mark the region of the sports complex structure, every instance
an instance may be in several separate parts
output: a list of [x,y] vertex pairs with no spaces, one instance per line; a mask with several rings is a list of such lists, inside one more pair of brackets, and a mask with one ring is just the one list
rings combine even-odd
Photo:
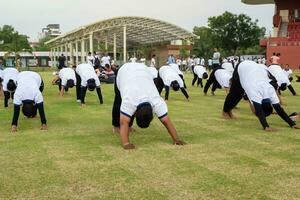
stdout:
[[185,49],[190,50],[191,48],[189,41],[196,36],[184,29],[170,23],[159,20],[143,17],[124,17],[118,17],[101,21],[85,26],[80,27],[72,31],[47,42],[51,47],[51,58],[54,62],[58,56],[63,53],[67,56],[70,63],[76,63],[85,62],[85,59],[87,52],[93,52],[95,46],[102,42],[105,44],[105,50],[108,50],[108,46],[112,46],[113,60],[118,60],[117,55],[125,63],[128,58],[128,54],[132,48],[144,45],[152,45],[154,49],[152,53],[156,54],[159,60],[165,60],[168,54],[179,55],[179,50],[182,46],[182,40],[187,40],[188,44],[183,46]]

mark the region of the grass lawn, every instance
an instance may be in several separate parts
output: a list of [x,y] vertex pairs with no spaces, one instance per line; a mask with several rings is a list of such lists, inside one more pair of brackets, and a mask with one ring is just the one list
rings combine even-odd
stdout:
[[[138,148],[133,151],[124,151],[121,147],[118,135],[112,133],[111,120],[111,111],[113,100],[113,85],[102,85],[105,104],[100,106],[95,92],[87,95],[87,104],[86,108],[80,108],[75,99],[75,88],[62,98],[58,96],[58,89],[50,84],[52,77],[51,72],[41,72],[45,82],[44,98],[46,115],[50,131],[44,132],[39,131],[40,123],[39,117],[34,119],[27,119],[21,114],[19,121],[19,132],[15,135],[10,134],[10,125],[13,111],[11,103],[8,110],[3,110],[3,99],[0,106],[0,199],[156,199],[289,199],[300,199],[300,130],[292,130],[277,116],[268,117],[268,121],[272,127],[280,129],[275,133],[267,133],[263,131],[257,119],[251,112],[246,102],[241,102],[238,109],[234,110],[238,120],[226,121],[220,117],[225,95],[224,91],[218,90],[215,96],[203,96],[201,88],[191,87],[191,75],[187,75],[188,91],[191,97],[191,101],[187,102],[182,94],[171,92],[168,104],[169,108],[169,113],[182,139],[186,141],[188,145],[181,147],[171,145],[171,140],[163,126],[156,118],[149,129],[141,130],[136,127],[136,132],[131,135],[131,140]],[[287,90],[284,94],[285,108],[288,113],[300,111],[300,96],[293,97]],[[300,94],[300,83],[294,83],[295,90]]]

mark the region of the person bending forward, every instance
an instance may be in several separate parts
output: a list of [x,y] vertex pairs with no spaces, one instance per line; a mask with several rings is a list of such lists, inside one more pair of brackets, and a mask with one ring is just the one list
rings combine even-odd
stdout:
[[185,143],[179,139],[175,128],[168,116],[168,109],[166,104],[159,94],[153,81],[153,78],[144,64],[136,63],[129,63],[122,66],[117,73],[115,85],[115,96],[112,114],[112,123],[115,130],[119,128],[122,145],[124,149],[135,149],[134,145],[130,143],[129,138],[130,127],[132,126],[135,117],[137,125],[141,128],[148,128],[153,118],[153,114],[154,112],[167,129],[175,145],[183,145]]

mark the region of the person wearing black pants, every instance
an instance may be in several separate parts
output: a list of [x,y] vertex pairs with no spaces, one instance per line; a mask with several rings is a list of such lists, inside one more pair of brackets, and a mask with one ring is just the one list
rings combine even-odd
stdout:
[[41,76],[35,72],[25,71],[20,73],[17,79],[18,86],[15,92],[14,99],[14,113],[11,126],[11,132],[17,132],[18,121],[21,108],[22,106],[22,112],[26,117],[30,118],[34,118],[37,114],[38,109],[41,120],[41,130],[47,130],[47,121],[45,115],[43,100],[42,92],[44,88],[44,85]]
[[[76,89],[77,93],[77,101],[80,93],[80,98],[81,106],[85,106],[85,98],[87,90],[92,91],[96,90],[100,104],[103,104],[103,99],[101,90],[100,85],[100,81],[93,67],[89,64],[81,64],[77,66],[75,71],[80,77],[81,78],[77,78],[77,85]],[[77,87],[80,86],[80,88]]]
[[205,79],[209,78],[208,77],[208,74],[206,70],[203,66],[197,65],[196,65],[193,70],[194,77],[192,83],[192,85],[193,87],[197,80],[197,86],[199,86],[200,84],[201,88],[203,88],[203,84],[202,80]]
[[135,145],[129,142],[129,133],[134,120],[135,119],[137,125],[141,128],[148,128],[153,118],[153,114],[155,114],[166,128],[173,141],[173,145],[184,145],[185,143],[178,138],[177,132],[168,116],[168,109],[166,104],[159,94],[153,82],[153,78],[144,64],[136,63],[127,63],[121,67],[117,73],[114,90],[115,95],[112,112],[112,123],[114,131],[119,131],[122,145],[124,149],[128,150],[131,149],[135,149]]
[[224,88],[227,94],[231,84],[231,80],[232,76],[231,73],[224,69],[219,67],[220,68],[215,68],[211,73],[207,82],[204,88],[204,95],[207,95],[207,93],[211,85],[212,85],[212,95],[216,95],[215,94],[216,89],[220,89]]
[[269,79],[267,71],[252,61],[244,61],[237,66],[233,74],[232,82],[232,86],[225,100],[223,110],[223,116],[227,119],[235,118],[232,113],[232,109],[236,106],[243,97],[245,92],[246,92],[248,98],[250,103],[251,109],[255,114],[258,118],[262,126],[265,131],[275,131],[275,129],[271,128],[267,122],[266,117],[273,113],[273,107],[277,113],[291,128],[300,129],[300,126],[297,126],[289,117],[280,105],[278,97],[274,88],[270,83],[271,80]]

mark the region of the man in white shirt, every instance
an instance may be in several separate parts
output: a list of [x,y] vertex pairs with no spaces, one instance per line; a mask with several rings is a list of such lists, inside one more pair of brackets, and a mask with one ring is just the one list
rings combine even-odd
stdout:
[[87,63],[91,65],[92,66],[94,66],[94,59],[95,59],[93,55],[92,56],[91,52],[89,52],[87,58]]
[[150,63],[150,67],[152,67],[156,68],[156,55],[152,55],[151,62]]
[[292,86],[290,81],[284,70],[278,65],[271,65],[268,67],[268,71],[274,76],[277,81],[279,88],[279,94],[280,92],[281,91],[285,91],[287,87],[294,96],[296,96],[297,95],[293,87]]
[[97,94],[101,105],[102,103],[103,105],[103,99],[100,86],[100,82],[98,77],[93,67],[89,64],[81,64],[76,67],[76,72],[79,76],[80,77],[79,81],[77,78],[77,84],[78,88],[79,86],[81,87],[80,92],[80,96],[81,106],[85,106],[85,99],[87,88],[89,91],[93,91],[96,89]]
[[208,80],[204,88],[204,95],[207,95],[207,93],[211,85],[212,85],[212,95],[215,95],[215,92],[217,88],[224,88],[226,93],[228,93],[230,88],[231,84],[232,73],[224,69],[220,68],[215,68],[210,75]]
[[243,97],[245,92],[248,97],[251,109],[257,116],[262,126],[265,131],[275,131],[275,129],[271,128],[267,122],[266,117],[273,113],[273,107],[277,113],[284,121],[288,123],[291,128],[300,129],[300,126],[297,126],[289,117],[283,109],[280,104],[280,102],[275,89],[270,83],[271,79],[270,81],[267,71],[256,63],[252,61],[244,61],[238,65],[233,74],[232,85],[229,93],[226,98],[223,109],[223,114],[224,118],[229,119],[234,118],[232,113],[232,109],[236,106]]
[[22,112],[26,117],[31,118],[35,118],[38,109],[41,120],[41,130],[47,130],[47,123],[44,110],[42,91],[43,89],[43,83],[41,78],[39,74],[35,72],[25,71],[18,74],[17,81],[17,87],[14,96],[14,113],[11,130],[12,132],[16,132],[17,130],[19,114],[20,114],[20,108],[22,105]]
[[101,65],[103,68],[106,64],[111,65],[110,61],[110,57],[106,52],[105,57],[104,55],[101,59]]
[[135,117],[137,125],[141,128],[148,128],[153,118],[153,114],[154,112],[167,129],[173,141],[173,145],[184,145],[185,143],[178,138],[176,130],[168,116],[168,109],[166,104],[157,91],[153,82],[153,78],[144,64],[138,63],[127,63],[120,68],[117,74],[115,86],[115,96],[112,115],[112,122],[114,130],[119,129],[122,145],[124,149],[135,149],[134,145],[130,143],[129,138],[130,127],[132,126]]
[[162,66],[159,70],[159,77],[162,81],[159,82],[164,84],[159,86],[159,93],[161,93],[163,88],[165,88],[165,100],[168,100],[170,87],[176,92],[177,91],[180,89],[186,98],[188,100],[189,100],[189,96],[184,87],[184,83],[180,76],[178,74],[171,66],[167,65],[166,66]]
[[209,58],[208,61],[208,68],[210,72],[213,68],[213,63],[211,58]]
[[8,102],[10,98],[14,99],[14,93],[16,89],[17,85],[16,84],[17,77],[19,73],[17,69],[13,68],[7,68],[3,70],[3,79],[2,84],[4,96],[4,107],[7,108],[8,106]]
[[213,68],[221,67],[220,66],[220,57],[221,59],[220,51],[219,53],[217,48],[214,48],[214,51],[212,60]]
[[73,88],[76,84],[76,77],[74,69],[70,68],[64,68],[60,70],[57,77],[51,82],[54,84],[56,84],[57,82],[59,89],[61,97],[62,96],[63,96],[65,91],[67,92],[69,88]]
[[201,88],[203,88],[203,84],[202,80],[205,79],[209,78],[208,77],[208,74],[206,70],[203,66],[199,65],[196,65],[194,68],[193,72],[194,76],[194,78],[192,82],[192,85],[193,87],[197,80],[197,88],[200,84]]
[[225,59],[221,67],[226,70],[232,74],[233,74],[234,69],[233,64],[226,59]]

